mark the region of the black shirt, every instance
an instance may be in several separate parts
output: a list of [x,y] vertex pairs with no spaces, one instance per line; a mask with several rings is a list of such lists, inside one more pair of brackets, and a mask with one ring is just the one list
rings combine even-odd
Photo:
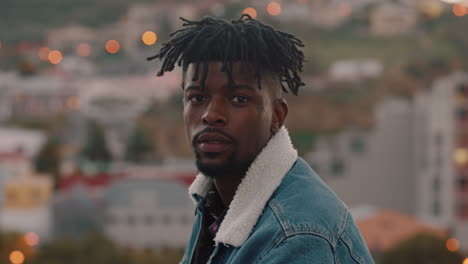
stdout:
[[208,262],[209,258],[213,252],[215,245],[214,239],[221,223],[222,222],[227,211],[227,208],[223,204],[214,186],[211,191],[209,191],[206,197],[204,204],[204,209],[203,213],[201,229],[198,238],[196,246],[194,252],[192,260],[192,264],[205,264]]

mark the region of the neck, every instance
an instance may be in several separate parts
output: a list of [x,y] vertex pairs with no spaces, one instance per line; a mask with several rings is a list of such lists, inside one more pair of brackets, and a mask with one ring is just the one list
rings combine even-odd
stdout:
[[214,184],[219,195],[225,207],[229,207],[230,204],[233,199],[234,196],[238,187],[241,182],[243,177],[237,176],[232,176],[226,177],[226,176],[214,180]]

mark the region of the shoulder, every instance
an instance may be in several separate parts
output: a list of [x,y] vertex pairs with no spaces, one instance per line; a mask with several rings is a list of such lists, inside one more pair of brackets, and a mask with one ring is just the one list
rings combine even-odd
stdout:
[[284,178],[281,184],[272,196],[267,206],[272,210],[277,220],[281,225],[286,236],[289,236],[302,233],[310,233],[324,238],[334,245],[343,232],[349,217],[349,212],[346,206],[338,197],[320,178],[303,159],[299,158],[294,165]]

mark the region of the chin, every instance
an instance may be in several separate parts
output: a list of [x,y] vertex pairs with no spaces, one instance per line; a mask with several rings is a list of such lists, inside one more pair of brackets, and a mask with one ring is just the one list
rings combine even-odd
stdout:
[[234,162],[233,159],[228,159],[223,161],[217,162],[213,162],[205,161],[202,159],[196,158],[196,166],[198,170],[206,176],[214,179],[218,179],[223,177],[236,176],[242,177],[245,173],[252,162],[253,161],[245,162]]

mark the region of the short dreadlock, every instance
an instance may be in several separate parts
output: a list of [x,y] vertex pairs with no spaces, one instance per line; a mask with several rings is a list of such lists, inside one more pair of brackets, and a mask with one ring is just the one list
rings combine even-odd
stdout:
[[158,58],[164,61],[157,75],[161,76],[166,72],[172,71],[176,63],[183,68],[185,83],[185,74],[190,63],[194,63],[196,68],[192,81],[198,81],[198,71],[201,64],[203,67],[201,84],[203,87],[208,73],[208,61],[222,61],[221,71],[226,72],[230,83],[233,84],[232,71],[232,63],[238,61],[249,64],[254,67],[256,80],[260,89],[261,70],[265,70],[278,75],[283,91],[286,92],[285,83],[293,94],[297,95],[299,87],[304,85],[299,75],[303,68],[304,57],[303,52],[297,47],[304,47],[303,43],[293,35],[276,30],[269,26],[263,24],[244,13],[239,19],[230,22],[208,17],[204,18],[199,21],[191,21],[183,18],[179,18],[184,21],[183,28],[170,34],[170,40],[163,44],[160,50],[156,55],[147,58],[148,61]]

